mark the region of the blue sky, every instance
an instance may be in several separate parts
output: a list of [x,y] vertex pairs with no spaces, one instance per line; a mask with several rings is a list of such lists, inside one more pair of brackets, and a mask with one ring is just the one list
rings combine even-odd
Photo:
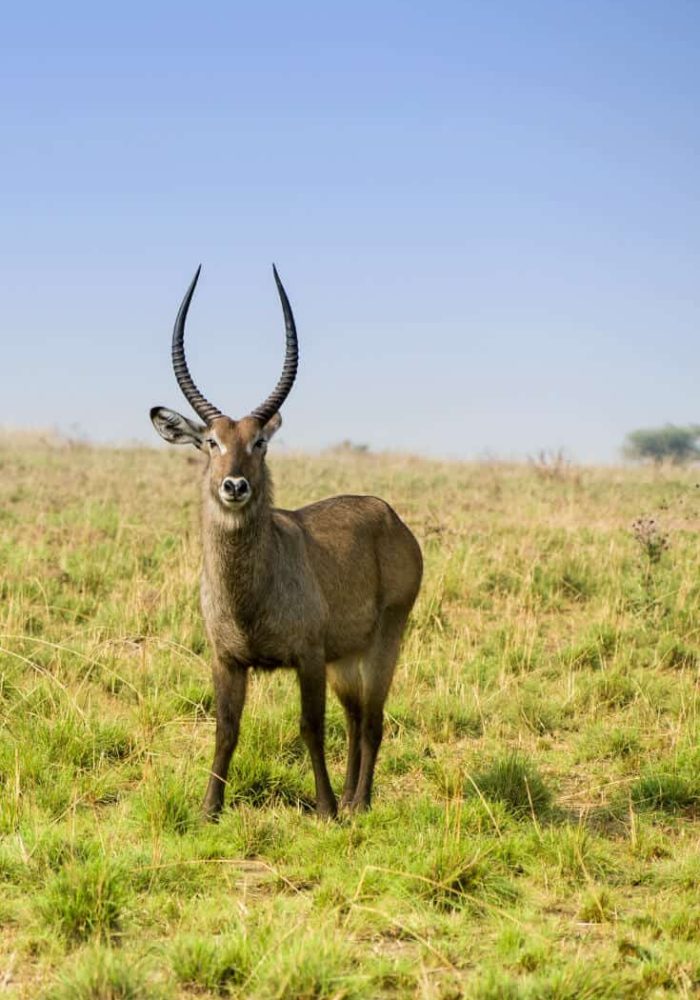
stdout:
[[157,402],[190,413],[169,369],[169,338],[178,303],[199,261],[204,265],[188,328],[190,368],[206,396],[235,417],[259,404],[276,380],[283,354],[283,328],[269,264],[276,261],[295,309],[302,350],[300,377],[285,407],[282,440],[290,448],[317,448],[343,439],[439,455],[520,457],[560,445],[581,461],[612,461],[628,429],[700,420],[700,7],[695,0],[541,0],[282,4],[16,4],[4,10],[0,57],[0,283],[3,303],[0,425],[53,427],[102,441],[157,440],[146,413]]

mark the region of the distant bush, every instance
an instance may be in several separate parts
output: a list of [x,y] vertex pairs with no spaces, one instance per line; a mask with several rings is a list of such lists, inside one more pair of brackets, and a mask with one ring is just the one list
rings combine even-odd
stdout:
[[649,459],[658,464],[666,460],[676,464],[700,459],[700,425],[691,425],[684,427],[668,424],[663,427],[654,429],[639,429],[628,434],[623,447],[623,455],[633,460],[645,460]]
[[370,446],[365,443],[360,443],[354,442],[349,439],[345,439],[329,448],[328,451],[333,454],[367,455],[370,451]]
[[552,450],[542,449],[535,456],[528,456],[528,463],[538,477],[544,480],[559,481],[570,479],[574,480],[578,483],[581,478],[574,468],[572,461],[563,449]]

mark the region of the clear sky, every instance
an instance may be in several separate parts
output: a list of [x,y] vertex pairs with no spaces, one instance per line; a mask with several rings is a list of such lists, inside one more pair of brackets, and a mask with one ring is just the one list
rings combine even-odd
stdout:
[[698,0],[489,0],[221,3],[29,3],[4,6],[0,50],[0,292],[0,425],[53,427],[103,441],[158,440],[148,420],[149,406],[162,403],[190,414],[170,369],[169,342],[175,310],[198,262],[204,265],[188,328],[190,368],[207,397],[235,417],[259,404],[277,379],[283,355],[283,327],[270,267],[276,261],[296,312],[302,362],[280,437],[291,448],[315,448],[343,440],[441,455],[520,457],[560,445],[580,461],[612,461],[627,430],[669,422],[700,422],[700,9]]

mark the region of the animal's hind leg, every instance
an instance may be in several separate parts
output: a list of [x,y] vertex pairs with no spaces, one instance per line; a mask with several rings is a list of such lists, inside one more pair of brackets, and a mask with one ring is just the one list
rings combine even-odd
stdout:
[[358,666],[357,658],[353,657],[328,665],[328,675],[329,681],[344,709],[348,736],[348,754],[345,781],[340,806],[348,806],[353,800],[360,772],[361,752],[360,739],[362,708],[361,697],[361,678]]
[[314,773],[316,789],[316,809],[319,816],[336,816],[337,808],[336,799],[331,786],[325,760],[324,739],[326,689],[326,666],[322,656],[312,650],[298,664],[297,669],[301,698],[300,732],[309,752]]
[[364,810],[370,806],[375,764],[383,733],[383,709],[392,679],[399,652],[408,613],[403,609],[387,609],[384,613],[369,649],[360,664],[362,687],[362,711],[360,729],[360,770],[351,806],[355,810]]

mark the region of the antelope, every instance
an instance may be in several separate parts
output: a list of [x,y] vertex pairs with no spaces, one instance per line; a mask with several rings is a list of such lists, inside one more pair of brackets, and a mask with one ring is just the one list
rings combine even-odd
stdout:
[[285,359],[278,384],[262,404],[237,421],[224,414],[201,394],[190,374],[184,352],[185,322],[201,268],[200,264],[176,316],[172,340],[172,361],[179,388],[202,422],[196,422],[170,409],[155,406],[149,413],[157,432],[170,444],[191,444],[208,456],[202,484],[202,544],[201,607],[213,655],[212,668],[216,716],[214,757],[203,805],[204,817],[215,820],[222,808],[230,763],[236,746],[250,667],[272,670],[285,667],[296,670],[301,700],[300,734],[308,750],[314,774],[317,814],[326,817],[336,816],[337,806],[323,753],[327,679],[342,704],[347,722],[348,758],[341,805],[355,812],[369,808],[376,760],[382,737],[384,708],[406,623],[422,582],[422,555],[414,535],[385,501],[372,496],[348,495],[331,497],[293,511],[272,507],[272,482],[264,459],[268,443],[281,425],[280,409],[294,385],[298,364],[298,340],[291,306],[274,264],[273,272],[287,330]]

